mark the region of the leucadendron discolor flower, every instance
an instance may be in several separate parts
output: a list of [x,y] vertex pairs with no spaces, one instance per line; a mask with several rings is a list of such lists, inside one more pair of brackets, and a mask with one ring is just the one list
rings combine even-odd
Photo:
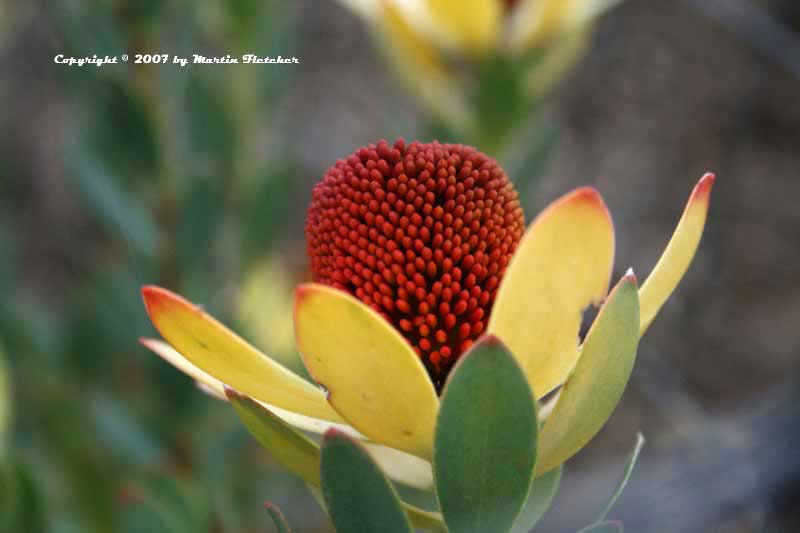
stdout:
[[410,87],[431,110],[461,132],[467,132],[481,122],[475,101],[469,89],[476,84],[503,85],[509,75],[516,81],[504,87],[505,98],[517,97],[511,91],[519,90],[528,98],[541,98],[577,62],[587,45],[594,21],[621,0],[339,0],[342,4],[358,15],[372,31],[384,55],[398,73],[398,79]]
[[[610,213],[597,190],[587,187],[569,192],[546,207],[526,228],[516,192],[498,162],[472,148],[453,144],[402,142],[369,144],[333,165],[313,190],[305,231],[313,281],[298,286],[295,293],[294,326],[298,349],[315,384],[295,375],[187,300],[163,288],[148,285],[142,291],[149,316],[166,342],[143,338],[142,343],[194,379],[206,391],[226,400],[226,393],[252,399],[288,425],[319,434],[332,428],[361,441],[389,475],[400,482],[424,488],[432,486],[431,462],[441,391],[453,366],[469,354],[472,344],[500,343],[513,356],[537,399],[559,390],[539,416],[549,416],[539,432],[536,474],[541,475],[564,463],[596,434],[618,402],[632,369],[638,341],[686,271],[698,245],[706,219],[714,176],[708,173],[696,185],[670,242],[641,289],[631,270],[609,292],[614,260],[614,231]],[[602,307],[582,346],[578,335],[584,309],[593,304]]]

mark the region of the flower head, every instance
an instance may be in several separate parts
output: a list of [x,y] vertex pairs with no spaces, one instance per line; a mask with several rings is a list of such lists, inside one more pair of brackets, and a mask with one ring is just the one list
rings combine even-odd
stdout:
[[[558,388],[537,443],[536,470],[539,475],[557,467],[581,449],[601,428],[621,397],[632,369],[639,340],[688,268],[703,232],[714,176],[708,173],[696,185],[670,242],[640,290],[633,272],[626,273],[609,292],[614,255],[614,231],[610,213],[597,190],[586,187],[567,193],[544,209],[523,233],[523,216],[508,178],[492,159],[462,145],[381,142],[361,149],[329,170],[313,192],[306,231],[315,283],[302,284],[296,289],[293,318],[297,347],[314,382],[306,381],[264,354],[187,300],[162,288],[149,286],[142,290],[149,317],[169,344],[146,338],[142,342],[219,398],[247,396],[272,413],[282,435],[294,427],[322,434],[332,426],[364,441],[392,478],[420,487],[430,487],[434,440],[442,400],[436,390],[457,358],[456,378],[470,357],[489,346],[513,359],[533,398],[540,400]],[[578,336],[583,310],[589,305],[603,305],[582,343]],[[296,454],[286,460],[293,470],[315,472],[313,442],[304,444],[310,455],[301,465]],[[478,337],[476,346],[462,353]]]
[[456,144],[405,142],[398,139],[392,146],[384,141],[360,149],[331,168],[313,190],[306,226],[307,243],[314,281],[347,291],[378,312],[402,333],[425,363],[434,381],[440,385],[447,371],[484,331],[503,275],[524,231],[524,216],[512,183],[497,162],[472,148]]

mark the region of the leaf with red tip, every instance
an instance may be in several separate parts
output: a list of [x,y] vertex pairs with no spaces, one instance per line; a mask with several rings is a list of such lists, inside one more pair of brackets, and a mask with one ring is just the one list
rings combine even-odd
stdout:
[[659,260],[640,289],[641,318],[640,335],[643,335],[655,317],[659,310],[675,289],[687,270],[695,254],[703,232],[709,207],[710,195],[715,179],[714,174],[708,173],[702,177],[693,190],[680,220],[668,244]]
[[638,343],[639,307],[635,277],[632,272],[623,277],[611,293],[594,322],[582,347],[580,358],[574,370],[564,385],[557,403],[541,431],[537,474],[543,474],[560,465],[580,450],[592,439],[605,423],[618,403],[627,384],[634,364]]
[[275,526],[277,533],[291,533],[291,530],[284,516],[278,507],[271,502],[266,502],[265,507],[272,521]]
[[295,327],[298,346],[305,364],[313,378],[329,391],[328,401],[355,429],[376,442],[426,458],[431,456],[435,420],[438,409],[438,398],[424,366],[404,338],[378,314],[351,295],[327,286],[306,283],[298,288],[295,307]]
[[142,289],[144,301],[149,315],[154,325],[168,342],[193,365],[212,377],[256,399],[293,412],[325,420],[340,422],[340,418],[326,402],[323,392],[265,355],[199,308],[178,295],[160,287],[147,286]]
[[533,222],[523,237],[503,278],[489,321],[488,331],[498,336],[515,356],[525,372],[533,389],[541,397],[563,383],[578,358],[578,335],[584,309],[590,304],[602,301],[607,292],[612,269],[614,250],[614,235],[611,217],[599,193],[591,188],[580,188],[551,203]]

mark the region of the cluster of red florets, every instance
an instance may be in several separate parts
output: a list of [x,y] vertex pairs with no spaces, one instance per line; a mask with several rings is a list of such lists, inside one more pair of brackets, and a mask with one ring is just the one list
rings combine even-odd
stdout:
[[470,147],[456,144],[405,142],[399,139],[392,145],[384,141],[361,148],[345,160],[339,160],[314,188],[306,224],[306,237],[314,280],[347,291],[377,311],[400,331],[425,363],[435,383],[440,385],[455,360],[484,332],[499,283],[524,230],[524,216],[514,187],[496,161]]

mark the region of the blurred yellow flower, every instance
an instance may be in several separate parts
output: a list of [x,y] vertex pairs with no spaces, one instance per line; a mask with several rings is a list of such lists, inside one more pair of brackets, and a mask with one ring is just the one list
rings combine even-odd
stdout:
[[295,368],[301,364],[297,351],[294,335],[292,313],[294,302],[294,288],[299,280],[290,273],[288,266],[273,258],[266,258],[248,271],[245,275],[239,294],[237,305],[237,315],[243,326],[256,344],[286,365]]
[[523,84],[529,96],[538,97],[547,92],[577,60],[584,49],[594,20],[621,0],[339,0],[368,23],[402,80],[414,90],[429,107],[456,128],[466,131],[473,127],[475,120],[465,92],[465,83],[470,84],[467,74],[469,67],[493,58],[504,57],[523,65]]

